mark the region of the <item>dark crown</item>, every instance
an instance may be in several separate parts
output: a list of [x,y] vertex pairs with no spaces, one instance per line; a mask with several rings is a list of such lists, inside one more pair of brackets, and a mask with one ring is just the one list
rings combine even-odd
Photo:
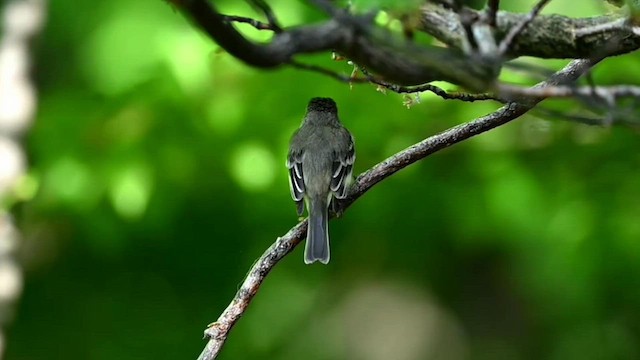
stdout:
[[330,98],[322,98],[318,97],[316,98],[312,98],[309,102],[307,109],[308,112],[314,111],[323,112],[337,113],[337,106],[334,100]]

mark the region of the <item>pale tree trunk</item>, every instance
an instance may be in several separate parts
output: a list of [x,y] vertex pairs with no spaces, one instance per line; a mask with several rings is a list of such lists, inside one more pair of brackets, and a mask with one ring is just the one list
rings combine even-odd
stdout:
[[6,328],[13,316],[15,304],[21,293],[23,285],[22,270],[16,258],[20,237],[13,220],[6,207],[20,200],[24,193],[24,189],[28,181],[26,176],[27,162],[21,140],[33,121],[36,108],[36,91],[30,79],[30,40],[41,30],[45,14],[46,4],[45,0],[15,0],[7,2],[2,10],[2,29],[0,41],[0,205],[0,268],[0,359],[3,358],[6,341]]

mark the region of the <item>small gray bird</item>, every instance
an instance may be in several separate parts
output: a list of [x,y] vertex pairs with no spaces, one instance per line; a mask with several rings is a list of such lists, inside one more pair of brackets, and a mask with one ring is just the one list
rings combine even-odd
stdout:
[[289,171],[289,179],[291,194],[297,206],[297,212],[300,217],[303,213],[304,207],[303,203],[305,199],[309,215],[304,260],[307,265],[317,261],[326,264],[330,261],[330,255],[328,231],[328,206],[335,203],[336,199],[346,198],[348,187],[351,181],[353,165],[355,157],[354,139],[347,129],[340,123],[336,104],[331,98],[312,98],[307,107],[307,112],[299,129],[293,134],[290,144],[286,165]]

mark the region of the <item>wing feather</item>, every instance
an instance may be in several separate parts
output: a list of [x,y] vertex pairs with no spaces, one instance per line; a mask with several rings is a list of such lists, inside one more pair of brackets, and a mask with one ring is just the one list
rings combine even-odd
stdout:
[[291,196],[296,203],[298,216],[301,216],[304,210],[304,200],[305,187],[303,178],[302,159],[302,152],[289,152],[286,163],[289,174],[289,184]]
[[352,177],[353,165],[355,158],[355,149],[353,136],[349,135],[349,146],[346,152],[336,153],[334,158],[337,159],[333,162],[332,177],[330,187],[336,198],[341,199],[346,198],[348,189]]

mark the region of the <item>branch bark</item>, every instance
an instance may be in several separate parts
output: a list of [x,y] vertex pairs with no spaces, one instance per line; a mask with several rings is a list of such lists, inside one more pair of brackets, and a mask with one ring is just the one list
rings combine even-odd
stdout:
[[[511,58],[523,56],[529,56],[543,58],[564,58],[571,59],[592,57],[597,53],[602,53],[610,56],[628,53],[640,49],[640,37],[628,26],[608,27],[604,26],[624,19],[621,15],[615,16],[609,15],[586,18],[573,18],[555,15],[538,15],[518,36],[511,44],[506,54]],[[420,24],[420,29],[448,45],[457,48],[465,48],[466,35],[459,15],[441,5],[426,1],[422,8],[422,20]],[[501,40],[515,26],[521,23],[529,15],[499,11],[496,16],[496,39]],[[469,13],[467,17],[481,18],[484,13],[472,9],[464,9]],[[604,31],[590,31],[602,27]]]
[[357,63],[380,75],[389,81],[405,85],[415,85],[440,80],[462,85],[471,89],[483,89],[489,87],[498,75],[496,66],[482,61],[470,61],[469,57],[457,50],[434,46],[420,46],[397,38],[383,28],[376,27],[370,15],[352,15],[345,12],[320,24],[289,28],[282,32],[275,34],[271,42],[264,44],[253,43],[241,35],[217,10],[213,5],[204,0],[173,1],[182,12],[186,14],[215,41],[231,55],[251,66],[263,68],[274,68],[291,63],[295,55],[331,51],[336,51]]
[[[438,151],[509,122],[521,116],[536,106],[544,98],[535,98],[526,103],[509,103],[492,113],[464,124],[460,125],[428,138],[384,160],[359,176],[350,190],[350,194],[342,204],[345,210],[355,201],[378,183],[398,171]],[[205,336],[208,340],[207,344],[198,359],[203,360],[215,359],[221,350],[232,328],[243,314],[258,291],[263,281],[276,264],[296,247],[306,235],[307,225],[307,220],[303,220],[272,244],[254,264],[231,302],[215,323],[211,324],[205,331]],[[543,82],[538,84],[533,88],[543,88],[549,86],[569,85],[575,81],[601,60],[601,58],[575,60]]]
[[[383,27],[376,26],[371,15],[355,15],[336,8],[330,19],[318,24],[288,28],[276,33],[270,42],[263,44],[254,43],[239,33],[224,15],[219,14],[215,7],[206,0],[172,0],[174,4],[231,55],[251,66],[262,68],[274,68],[293,63],[295,55],[331,51],[336,51],[379,76],[384,80],[398,85],[413,86],[436,81],[446,81],[474,91],[483,91],[494,88],[504,58],[485,58],[486,54],[468,53],[474,47],[469,45],[468,35],[459,13],[439,3],[427,1],[421,9],[422,17],[418,30],[428,33],[447,44],[449,48],[418,44],[399,38]],[[505,55],[509,58],[532,56],[543,58],[586,58],[603,55],[611,56],[631,52],[640,48],[640,34],[631,26],[627,26],[623,16],[605,16],[577,19],[556,15],[539,15],[510,43]],[[498,11],[495,15],[495,41],[499,42],[514,28],[522,24],[529,14],[520,14]],[[483,12],[464,8],[464,20],[484,21]]]

